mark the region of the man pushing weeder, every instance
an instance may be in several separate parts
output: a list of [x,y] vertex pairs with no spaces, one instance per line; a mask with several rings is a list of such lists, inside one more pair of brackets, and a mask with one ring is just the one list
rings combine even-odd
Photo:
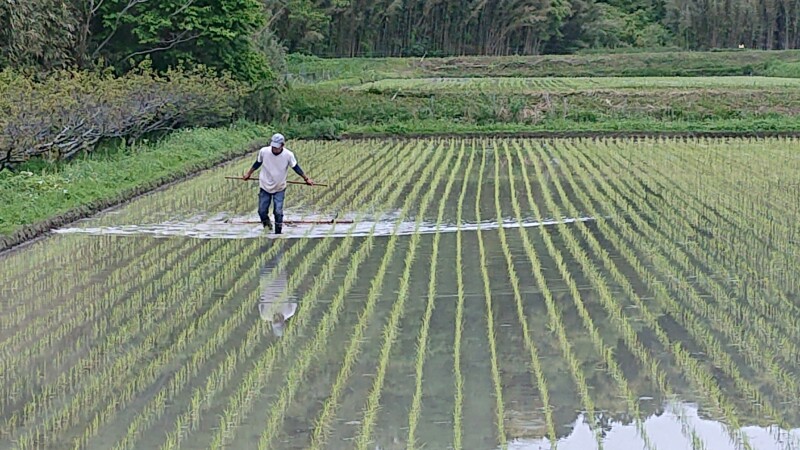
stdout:
[[274,200],[275,234],[281,234],[283,221],[283,208],[288,170],[290,166],[297,174],[301,176],[308,185],[314,185],[313,181],[307,177],[297,162],[294,153],[288,149],[284,148],[285,139],[282,134],[277,133],[272,136],[270,147],[263,147],[259,150],[256,161],[243,177],[244,180],[248,180],[254,171],[260,168],[259,179],[259,195],[258,212],[264,228],[272,228],[268,212],[270,204]]

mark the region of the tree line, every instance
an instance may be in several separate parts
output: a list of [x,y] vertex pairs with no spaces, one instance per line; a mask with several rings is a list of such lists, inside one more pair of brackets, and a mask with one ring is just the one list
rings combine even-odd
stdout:
[[462,0],[293,0],[272,5],[276,31],[290,52],[302,52],[325,56],[428,56],[568,53],[587,48],[652,47],[673,46],[689,50],[742,47],[753,49],[793,49],[799,47],[798,19],[800,15],[800,0]]
[[0,67],[33,67],[47,70],[65,66],[85,68],[111,67],[121,74],[148,58],[157,70],[180,64],[200,64],[229,72],[236,78],[249,82],[273,78],[282,67],[284,52],[298,52],[323,56],[430,56],[570,53],[582,49],[632,47],[648,48],[671,46],[694,50],[719,48],[792,49],[800,47],[800,0],[24,0],[0,1]]

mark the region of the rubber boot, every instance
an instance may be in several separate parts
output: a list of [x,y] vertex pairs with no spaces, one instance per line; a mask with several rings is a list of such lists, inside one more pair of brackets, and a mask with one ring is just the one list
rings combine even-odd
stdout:
[[281,234],[282,232],[283,215],[281,214],[275,214],[275,234]]

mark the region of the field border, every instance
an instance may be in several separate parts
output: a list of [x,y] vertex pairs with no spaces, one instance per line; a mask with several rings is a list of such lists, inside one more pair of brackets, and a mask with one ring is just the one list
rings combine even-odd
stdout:
[[[685,139],[706,138],[793,138],[800,137],[800,122],[798,122],[798,129],[794,131],[598,131],[511,131],[440,132],[436,131],[426,132],[393,133],[385,132],[357,132],[351,133],[343,132],[339,138],[331,140],[349,141],[354,140],[379,139],[409,139],[432,138],[523,138],[546,139],[585,138],[622,138],[626,139],[653,138]],[[326,140],[318,138],[302,140]]]

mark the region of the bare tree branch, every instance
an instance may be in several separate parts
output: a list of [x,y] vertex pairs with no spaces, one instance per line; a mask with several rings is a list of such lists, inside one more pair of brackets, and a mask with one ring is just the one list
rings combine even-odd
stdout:
[[119,14],[111,31],[107,37],[103,41],[94,51],[91,57],[92,59],[96,58],[103,47],[105,47],[115,34],[118,29],[121,20],[131,9],[139,4],[147,2],[149,0],[129,0],[128,4],[127,4]]
[[118,62],[121,62],[136,56],[146,55],[174,48],[176,45],[194,40],[202,36],[202,33],[196,33],[184,38],[189,32],[191,30],[184,30],[171,40],[159,43],[166,46],[152,48],[150,49],[134,52],[119,60]]

